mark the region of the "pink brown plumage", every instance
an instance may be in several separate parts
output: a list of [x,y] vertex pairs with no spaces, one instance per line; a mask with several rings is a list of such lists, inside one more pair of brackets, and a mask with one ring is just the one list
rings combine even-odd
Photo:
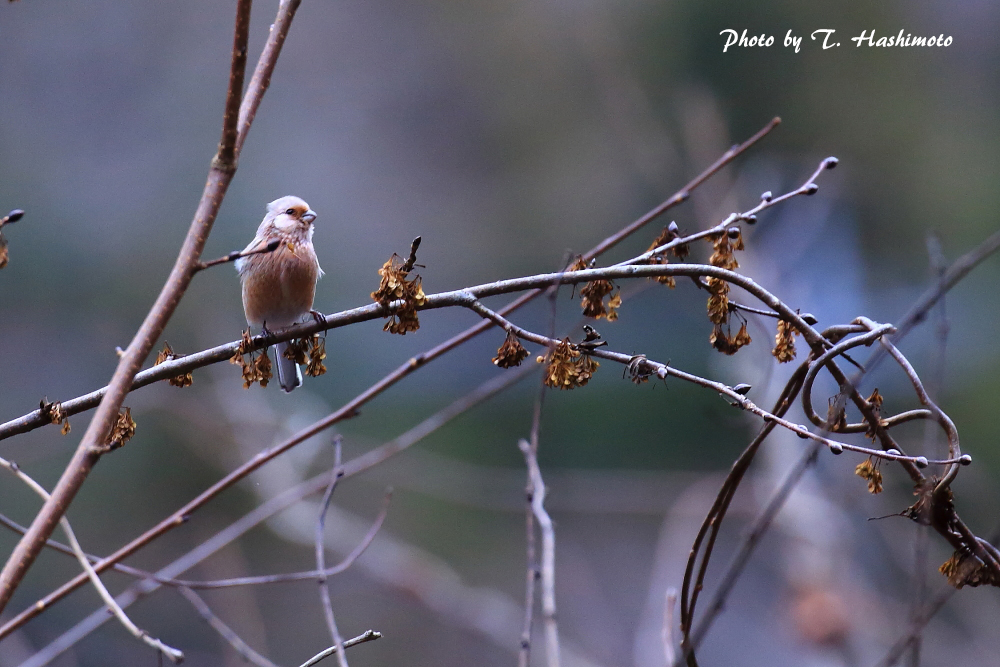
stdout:
[[[264,248],[275,240],[282,242],[274,251],[249,255],[236,261],[236,267],[241,279],[244,310],[248,324],[252,327],[274,331],[302,322],[309,316],[312,308],[317,280],[322,274],[312,243],[316,215],[302,199],[294,196],[285,196],[268,204],[267,211],[254,239],[243,251],[248,252]],[[288,393],[302,383],[301,373],[296,363],[282,355],[288,343],[280,343],[275,346],[279,385]]]

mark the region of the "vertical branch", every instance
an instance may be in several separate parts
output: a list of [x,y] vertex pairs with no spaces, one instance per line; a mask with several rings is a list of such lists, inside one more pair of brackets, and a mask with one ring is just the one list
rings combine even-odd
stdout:
[[320,504],[320,509],[315,528],[315,544],[316,568],[319,573],[318,580],[320,596],[328,628],[337,651],[338,664],[342,667],[348,667],[343,645],[343,640],[337,627],[327,582],[325,559],[325,517],[335,489],[340,479],[345,475],[341,457],[342,451],[339,435],[335,442],[335,458],[331,478]]
[[247,92],[238,112],[238,133],[235,144],[236,156],[240,154],[247,135],[264,94],[268,88],[279,55],[289,31],[291,24],[301,0],[281,0],[276,18],[270,29],[269,36],[247,88]]
[[126,395],[138,370],[172,315],[191,280],[226,191],[236,169],[237,156],[235,152],[239,103],[242,93],[247,52],[251,0],[239,0],[237,7],[228,91],[226,101],[222,137],[217,155],[212,161],[207,182],[193,220],[174,266],[161,292],[120,361],[106,393],[71,460],[52,493],[0,573],[0,611],[4,608],[96,463],[105,452],[107,439]]
[[522,439],[518,445],[525,457],[534,490],[532,501],[532,506],[542,537],[541,570],[541,597],[545,634],[547,663],[549,667],[560,667],[560,649],[556,616],[555,587],[555,540],[553,524],[544,506],[546,490],[535,454],[532,450],[530,443]]
[[[540,570],[537,562],[533,504],[536,490],[531,472],[529,467],[525,489],[526,497],[525,518],[526,540],[526,566],[525,609],[518,663],[519,667],[528,667],[530,660],[531,639],[535,599],[535,584],[540,576]],[[546,387],[543,376],[534,405],[529,444],[532,455],[536,460],[539,445],[541,417],[546,393]],[[560,285],[556,284],[549,289],[550,309],[549,338],[554,338],[555,334],[558,295]],[[567,268],[571,254],[567,252],[559,266]]]
[[[928,584],[927,575],[928,553],[929,507],[921,507],[921,517],[914,534],[913,553],[914,559],[913,590],[910,613],[910,621],[915,629],[910,647],[908,663],[910,667],[919,667],[921,662],[922,636],[922,628],[919,623],[928,602]],[[943,294],[940,301],[935,307],[937,322],[934,332],[937,345],[932,374],[928,383],[929,393],[938,397],[943,386],[946,358],[947,341],[949,330],[945,298]],[[929,233],[926,240],[932,275],[935,283],[940,284],[947,269],[947,262],[942,250],[940,240],[936,234]],[[923,455],[930,457],[937,457],[937,429],[931,419],[924,422],[924,442]]]
[[678,595],[675,587],[667,587],[665,594],[665,600],[663,622],[661,631],[661,635],[666,667],[671,667],[675,664],[676,658],[675,644],[673,635],[674,619],[674,613]]
[[525,490],[527,504],[525,516],[526,544],[525,612],[522,630],[518,661],[518,667],[529,667],[534,606],[535,602],[535,583],[540,575],[540,571],[536,562],[536,552],[534,518],[532,507],[535,490],[529,474]]

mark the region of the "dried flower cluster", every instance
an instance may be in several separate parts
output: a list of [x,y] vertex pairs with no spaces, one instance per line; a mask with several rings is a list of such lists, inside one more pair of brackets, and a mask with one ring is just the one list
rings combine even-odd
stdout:
[[[581,305],[583,309],[583,315],[597,319],[603,318],[609,321],[616,321],[618,317],[617,310],[621,305],[620,290],[616,291],[613,282],[606,280],[597,280],[586,283],[580,290],[581,300]],[[606,306],[603,301],[607,295],[611,295]]]
[[[883,402],[883,398],[880,394],[878,388],[874,388],[873,392],[867,399],[868,402],[877,421],[880,420],[881,413],[881,409]],[[875,424],[868,423],[866,431],[866,435],[874,442],[877,436],[877,428]]]
[[[0,269],[3,269],[7,264],[9,259],[8,244],[2,233],[0,233]],[[16,209],[0,219],[0,228],[7,224],[16,222],[24,216],[24,210]]]
[[508,331],[504,342],[497,351],[497,356],[491,360],[497,366],[504,369],[519,366],[524,359],[528,356],[528,352],[521,344],[519,340],[513,331]]
[[[258,352],[252,351],[253,342],[248,329],[243,332],[241,342],[235,354],[231,357],[230,363],[241,366],[244,388],[248,388],[257,381],[262,387],[266,387],[269,380],[273,377],[271,363],[266,349]],[[243,357],[249,356],[249,362]]]
[[[169,344],[165,340],[163,349],[159,351],[156,359],[153,365],[159,365],[167,361],[179,358],[183,355],[178,355],[174,352]],[[193,377],[191,372],[187,372],[170,378],[168,381],[170,385],[181,388],[189,386],[193,384]]]
[[[732,332],[730,324],[731,309],[728,297],[730,286],[725,280],[709,276],[704,283],[710,294],[707,304],[708,317],[714,325],[709,341],[715,349],[728,355],[732,355],[752,341],[749,335],[744,320],[735,336]],[[710,265],[729,270],[734,270],[740,266],[733,253],[744,248],[741,232],[738,227],[732,227],[725,232],[712,237],[713,252],[709,260]]]
[[546,357],[538,357],[539,363],[547,361],[546,375],[544,379],[544,384],[549,387],[567,390],[586,385],[600,364],[589,355],[581,352],[570,341],[568,337],[562,340]]
[[306,374],[311,377],[315,377],[325,374],[327,369],[323,362],[326,358],[325,345],[325,338],[317,334],[308,337],[289,341],[283,355],[298,364],[306,366]]
[[57,425],[61,424],[61,434],[66,435],[70,433],[71,427],[67,415],[59,402],[48,402],[44,398],[40,403],[40,411],[49,419],[51,423]]
[[[615,286],[611,281],[602,279],[586,283],[580,290],[581,302],[584,316],[599,319],[603,318],[613,322],[618,319],[617,309],[621,306],[620,290],[615,292]],[[566,271],[571,272],[592,268],[593,261],[589,264],[581,255],[577,255],[573,263],[568,266]],[[606,307],[603,299],[611,294]]]
[[[733,253],[736,250],[742,250],[744,246],[739,228],[733,227],[725,233],[721,233],[712,238],[713,252],[709,259],[709,263],[713,266],[729,270],[734,270],[740,266]],[[709,319],[716,324],[722,324],[727,322],[729,313],[728,302],[729,285],[725,280],[710,277],[706,279],[708,291],[712,294],[708,301],[708,309]]]
[[710,343],[717,350],[728,355],[733,355],[741,348],[753,342],[747,330],[747,328],[745,320],[736,334],[732,334],[728,322],[725,326],[725,331],[722,324],[716,324],[710,336]]
[[[689,255],[689,248],[687,244],[679,244],[669,250],[655,254],[644,263],[651,265],[663,265],[669,263],[668,252],[681,261]],[[660,234],[645,251],[650,252],[679,238],[680,234],[676,222],[671,222],[668,226],[664,227]],[[659,276],[652,279],[671,288],[676,288],[676,279],[672,276]]]
[[845,406],[834,397],[828,400],[828,406],[827,423],[831,432],[842,432],[848,425]]
[[956,551],[948,560],[939,567],[939,571],[947,577],[949,584],[959,589],[965,586],[976,587],[982,585],[990,585],[1000,587],[1000,579],[975,555],[966,551]]
[[872,494],[877,494],[882,492],[883,488],[882,484],[883,478],[879,468],[882,459],[874,459],[870,457],[856,467],[855,474],[868,482],[868,491]]
[[582,270],[589,268],[588,263],[583,257],[582,255],[577,255],[574,261],[566,268],[566,272],[572,272]]
[[136,424],[131,415],[131,411],[129,407],[122,408],[105,444],[111,449],[116,449],[122,446],[135,435],[136,428]]
[[379,288],[371,294],[372,299],[387,308],[395,301],[403,301],[395,311],[386,316],[389,320],[382,329],[401,336],[419,329],[419,322],[416,309],[427,301],[422,289],[420,275],[408,280],[406,279],[413,266],[394,253],[378,272],[381,278]]
[[791,362],[795,359],[796,353],[794,342],[794,337],[800,334],[798,330],[793,327],[791,323],[784,320],[778,320],[775,341],[775,346],[772,351],[772,355],[781,363]]

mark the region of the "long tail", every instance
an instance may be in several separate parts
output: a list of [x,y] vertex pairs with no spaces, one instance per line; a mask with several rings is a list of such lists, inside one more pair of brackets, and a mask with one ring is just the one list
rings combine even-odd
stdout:
[[284,352],[288,345],[287,341],[275,344],[276,352],[276,365],[279,383],[282,389],[286,392],[290,392],[302,384],[303,380],[298,364],[294,361],[285,357]]

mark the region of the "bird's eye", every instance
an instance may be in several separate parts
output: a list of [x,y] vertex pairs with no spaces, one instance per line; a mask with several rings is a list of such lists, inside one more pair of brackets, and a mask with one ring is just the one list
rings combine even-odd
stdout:
[[295,214],[295,209],[291,208],[290,208],[285,211],[285,214],[292,216],[296,215]]

